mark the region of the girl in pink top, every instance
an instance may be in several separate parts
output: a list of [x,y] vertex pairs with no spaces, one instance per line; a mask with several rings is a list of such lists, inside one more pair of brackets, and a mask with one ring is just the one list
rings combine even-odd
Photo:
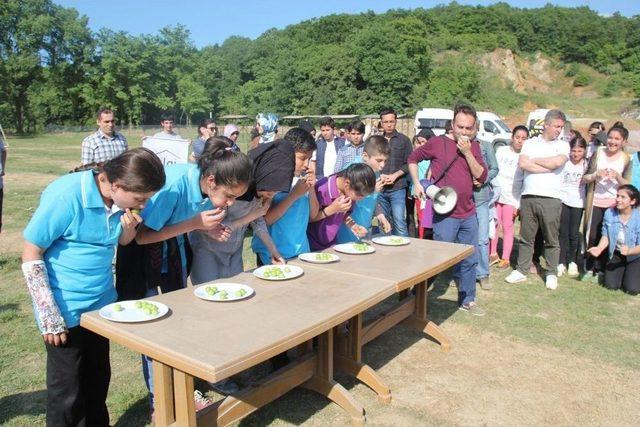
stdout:
[[[599,147],[591,158],[587,172],[583,177],[583,181],[588,184],[587,195],[585,205],[584,228],[584,235],[587,240],[586,248],[594,246],[600,241],[603,216],[607,208],[615,206],[616,194],[618,186],[629,183],[631,176],[630,157],[622,150],[628,139],[628,131],[621,122],[617,122],[608,130],[606,147]],[[592,270],[594,275],[603,270],[602,266],[606,260],[602,257],[595,259],[588,255],[586,265],[587,270]]]

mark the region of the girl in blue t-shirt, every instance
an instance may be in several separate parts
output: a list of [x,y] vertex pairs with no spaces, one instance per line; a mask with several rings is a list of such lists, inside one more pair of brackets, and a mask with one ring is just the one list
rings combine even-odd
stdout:
[[106,400],[110,378],[109,345],[108,340],[80,327],[80,317],[82,313],[99,309],[117,299],[113,283],[112,262],[116,245],[130,243],[136,235],[136,227],[143,219],[133,210],[143,208],[149,198],[164,185],[165,176],[162,164],[155,154],[144,148],[138,148],[126,152],[96,168],[63,176],[49,185],[42,194],[40,204],[24,231],[25,242],[22,268],[29,292],[32,297],[36,320],[44,339],[47,352],[47,425],[85,425],[105,426],[109,424]]
[[[317,199],[309,197],[309,190],[313,190],[316,179],[315,174],[308,170],[309,161],[316,147],[315,141],[309,133],[300,128],[291,128],[283,138],[292,143],[295,154],[295,165],[294,176],[289,191],[278,192],[274,197],[270,207],[264,217],[270,236],[282,257],[288,259],[309,251],[309,244],[306,233],[310,212],[310,203],[317,203]],[[257,255],[258,265],[271,264],[271,255],[267,247],[259,237],[254,235],[252,242],[252,249]]]
[[[166,184],[150,201],[142,213],[144,222],[136,237],[137,244],[144,245],[161,242],[177,237],[178,251],[177,267],[180,271],[176,279],[178,283],[169,283],[167,287],[162,288],[164,293],[187,286],[187,266],[184,242],[182,235],[195,230],[199,230],[222,242],[226,241],[231,234],[231,230],[221,224],[227,213],[227,209],[247,191],[252,175],[252,162],[245,154],[233,150],[229,139],[225,137],[215,137],[208,141],[196,165],[171,165],[166,168],[167,180]],[[164,277],[170,273],[170,268],[174,263],[171,257],[167,258],[167,247],[163,244],[162,262],[150,274],[160,274],[160,282],[147,278],[149,283],[165,283]],[[142,359],[144,380],[150,393],[150,402],[153,409],[153,380],[151,359],[143,355]],[[148,288],[145,296],[158,295],[158,288],[154,286]]]

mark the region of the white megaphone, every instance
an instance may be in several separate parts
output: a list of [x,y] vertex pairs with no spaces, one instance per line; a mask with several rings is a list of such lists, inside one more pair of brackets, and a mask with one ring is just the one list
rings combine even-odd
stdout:
[[450,213],[456,206],[458,196],[456,192],[453,188],[448,186],[441,188],[432,184],[427,186],[425,192],[427,197],[433,201],[433,208],[436,213],[443,215]]

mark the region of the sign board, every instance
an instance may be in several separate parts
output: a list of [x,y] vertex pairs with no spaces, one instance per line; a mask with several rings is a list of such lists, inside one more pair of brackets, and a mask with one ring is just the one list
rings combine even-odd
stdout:
[[146,137],[143,142],[143,147],[147,148],[155,153],[160,159],[164,165],[179,164],[186,164],[188,161],[190,141],[181,139],[173,139],[157,137]]

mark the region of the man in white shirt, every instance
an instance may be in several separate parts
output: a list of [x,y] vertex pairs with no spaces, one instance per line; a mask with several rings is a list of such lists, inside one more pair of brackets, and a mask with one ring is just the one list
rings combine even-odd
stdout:
[[546,280],[546,288],[553,290],[557,288],[557,268],[559,257],[559,230],[561,214],[561,175],[563,167],[569,156],[569,145],[560,138],[567,117],[559,110],[550,110],[545,117],[543,133],[524,142],[519,158],[518,165],[523,174],[520,208],[520,238],[517,268],[510,273],[505,280],[510,283],[517,283],[525,280],[531,264],[536,233],[541,229],[544,237],[545,250],[544,254],[548,265]]

